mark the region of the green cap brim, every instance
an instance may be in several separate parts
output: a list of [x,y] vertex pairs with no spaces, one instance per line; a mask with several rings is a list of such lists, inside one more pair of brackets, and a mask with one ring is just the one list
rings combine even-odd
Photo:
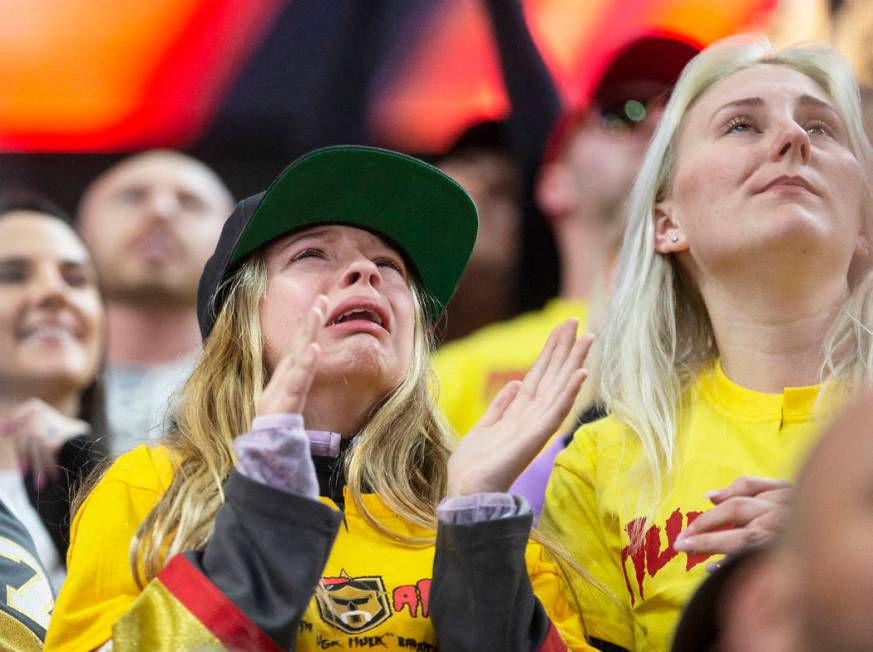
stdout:
[[429,308],[429,316],[435,320],[451,297],[472,252],[478,229],[478,219],[474,203],[458,183],[437,169],[415,158],[387,150],[360,146],[337,146],[317,150],[295,161],[269,187],[242,233],[229,261],[230,268],[264,244],[292,231],[321,224],[342,224],[362,228],[384,237],[400,248],[414,267],[424,289],[437,303]]

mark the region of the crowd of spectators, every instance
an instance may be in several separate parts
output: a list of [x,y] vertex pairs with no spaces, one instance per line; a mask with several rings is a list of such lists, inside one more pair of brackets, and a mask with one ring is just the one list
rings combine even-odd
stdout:
[[[72,217],[52,203],[50,187],[0,195],[0,589],[0,647],[17,650],[204,649],[402,649],[464,651],[873,650],[873,443],[868,424],[873,411],[873,165],[870,99],[856,49],[848,60],[831,46],[809,44],[777,49],[763,36],[738,35],[708,45],[654,30],[627,40],[604,61],[584,102],[564,108],[518,3],[484,0],[512,110],[506,121],[474,124],[432,162],[368,145],[321,146],[295,159],[262,191],[237,202],[214,169],[181,151],[149,150],[130,155],[89,182]],[[519,313],[529,258],[523,242],[533,220],[554,236],[559,292],[538,309]]]

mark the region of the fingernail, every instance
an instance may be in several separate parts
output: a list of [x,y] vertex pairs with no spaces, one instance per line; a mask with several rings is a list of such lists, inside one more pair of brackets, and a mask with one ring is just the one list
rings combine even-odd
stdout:
[[713,490],[708,492],[704,494],[704,498],[709,499],[711,499],[720,495],[725,491],[722,489],[716,489],[718,490]]
[[41,489],[44,487],[45,483],[45,477],[42,471],[37,474],[36,481],[36,485],[37,489]]
[[682,552],[687,551],[693,548],[693,543],[694,541],[692,537],[687,536],[683,538],[677,538],[673,545],[674,550]]

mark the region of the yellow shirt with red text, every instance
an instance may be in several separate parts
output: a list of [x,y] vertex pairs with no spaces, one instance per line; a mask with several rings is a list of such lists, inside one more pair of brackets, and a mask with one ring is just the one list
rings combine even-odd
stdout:
[[[726,487],[741,475],[791,480],[817,435],[820,422],[813,410],[820,387],[787,388],[781,394],[766,394],[745,389],[729,381],[717,363],[703,373],[689,392],[683,419],[679,426],[675,471],[667,478],[662,500],[648,523],[638,488],[646,481],[639,440],[629,428],[611,416],[582,427],[558,458],[548,488],[540,528],[558,539],[578,562],[618,598],[618,605],[584,583],[577,584],[588,635],[633,650],[667,650],[681,609],[707,573],[706,566],[716,559],[674,551],[672,545],[680,531],[713,504],[703,496],[709,491]],[[643,527],[640,546],[631,546],[631,534]]]
[[[435,548],[433,544],[416,546],[394,541],[367,524],[346,494],[344,518],[315,594],[300,624],[296,649],[304,651],[372,648],[392,650],[437,650],[436,634],[427,609]],[[119,458],[90,493],[73,520],[68,560],[70,572],[57,602],[47,636],[46,650],[94,650],[111,638],[113,625],[130,610],[141,593],[132,575],[129,560],[130,541],[137,528],[169,486],[175,470],[167,447],[139,447]],[[545,555],[541,545],[530,542],[524,555],[533,589],[569,650],[592,650],[585,641],[579,615],[566,599],[563,574]],[[409,524],[386,507],[376,495],[368,494],[361,497],[372,514],[395,533],[419,537],[433,537],[433,532]]]
[[573,316],[579,320],[581,331],[586,324],[588,309],[585,301],[556,298],[551,300],[540,310],[528,312],[512,319],[487,326],[466,337],[450,342],[434,354],[433,365],[440,383],[439,405],[456,432],[465,435],[483,415],[495,396],[506,383],[522,378],[539,355],[552,329]]

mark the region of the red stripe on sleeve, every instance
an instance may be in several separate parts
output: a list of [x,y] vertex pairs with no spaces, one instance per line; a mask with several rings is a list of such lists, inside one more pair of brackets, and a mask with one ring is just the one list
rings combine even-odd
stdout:
[[549,630],[543,642],[538,649],[537,652],[567,652],[568,650],[567,646],[561,638],[553,623],[550,622]]
[[233,650],[240,649],[279,652],[281,648],[236,605],[231,601],[198,569],[181,554],[176,554],[157,577],[176,598],[221,641],[224,646]]

